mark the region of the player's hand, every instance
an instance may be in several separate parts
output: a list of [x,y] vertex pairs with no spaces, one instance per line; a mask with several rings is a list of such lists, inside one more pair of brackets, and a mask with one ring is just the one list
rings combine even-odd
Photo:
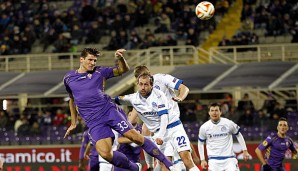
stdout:
[[177,97],[172,97],[172,101],[173,100],[177,102],[181,102],[183,100],[181,98]]
[[267,164],[263,165],[262,166],[262,170],[265,171],[272,171],[272,168]]
[[72,131],[76,128],[76,125],[70,125],[70,126],[67,130],[64,136],[65,139],[70,133]]
[[124,49],[120,49],[116,50],[115,54],[115,58],[120,59],[118,58],[123,57],[123,55],[126,50]]
[[249,159],[250,155],[247,150],[244,150],[243,153],[243,159],[246,161]]
[[84,159],[89,160],[90,159],[90,155],[87,153],[84,154]]
[[201,163],[201,165],[202,169],[206,169],[208,164],[206,160],[202,160]]
[[155,141],[158,145],[162,145],[163,143],[163,142],[162,138],[156,138]]

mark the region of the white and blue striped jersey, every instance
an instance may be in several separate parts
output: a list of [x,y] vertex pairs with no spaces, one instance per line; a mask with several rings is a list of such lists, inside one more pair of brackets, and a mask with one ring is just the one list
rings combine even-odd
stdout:
[[129,105],[133,106],[136,111],[137,111],[140,118],[146,125],[151,132],[156,132],[160,127],[160,123],[161,121],[160,116],[164,114],[167,114],[169,118],[169,124],[178,120],[174,115],[172,115],[173,112],[171,108],[169,108],[168,100],[163,92],[157,89],[153,88],[151,94],[146,98],[142,97],[138,92],[132,94],[121,96],[116,97],[116,101],[117,101],[121,104],[125,105]]
[[173,115],[177,115],[176,120],[178,120],[180,116],[180,112],[179,108],[178,103],[171,99],[173,98],[171,97],[175,97],[175,90],[179,90],[178,89],[181,83],[183,83],[183,81],[168,74],[159,74],[159,73],[153,75],[154,80],[153,87],[162,91],[166,96],[168,100],[169,104],[169,108],[173,109],[172,110],[172,113],[169,114]]
[[203,142],[206,141],[207,153],[209,159],[222,159],[234,157],[235,155],[233,151],[233,139],[232,135],[238,135],[240,131],[240,127],[232,121],[228,119],[222,117],[218,123],[214,123],[210,120],[206,122],[200,127],[199,134],[199,141]]

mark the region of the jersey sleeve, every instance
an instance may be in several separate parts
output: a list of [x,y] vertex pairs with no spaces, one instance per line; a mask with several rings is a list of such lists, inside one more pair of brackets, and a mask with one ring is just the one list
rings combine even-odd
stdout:
[[113,67],[100,67],[100,70],[96,69],[101,72],[102,76],[106,78],[107,79],[114,77],[114,74],[113,69],[118,67],[115,67],[117,66]]
[[[168,114],[168,101],[166,97],[163,92],[159,91],[158,90],[159,95],[158,104],[157,103],[158,111],[158,115],[160,116],[164,114]],[[156,89],[155,91],[157,91]]]
[[292,139],[290,137],[289,140],[290,144],[289,148],[292,152],[293,153],[297,154],[297,151],[294,145],[294,143]]
[[116,104],[121,105],[125,105],[132,106],[132,101],[131,101],[134,95],[135,94],[131,94],[127,95],[121,96],[116,96],[115,99]]
[[178,89],[181,83],[182,85],[183,81],[184,80],[181,80],[172,76],[173,75],[165,74],[161,74],[161,79],[168,88],[172,88],[176,90],[178,90]]
[[270,137],[269,135],[260,145],[259,143],[258,149],[262,151],[263,151],[269,147],[271,143],[272,139],[271,135]]
[[204,125],[202,125],[199,130],[199,133],[198,140],[202,142],[206,141],[207,137],[206,138],[206,133]]
[[230,120],[227,121],[229,121],[229,125],[231,133],[235,135],[238,135],[240,131],[240,126],[237,125],[237,124]]
[[68,74],[66,75],[65,75],[63,80],[65,88],[68,93],[68,94],[72,94],[72,92],[68,84],[69,78],[70,80],[70,75]]

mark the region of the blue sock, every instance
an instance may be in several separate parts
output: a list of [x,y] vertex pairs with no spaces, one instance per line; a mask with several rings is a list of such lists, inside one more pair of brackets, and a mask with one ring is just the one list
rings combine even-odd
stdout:
[[133,163],[130,161],[128,159],[123,153],[117,151],[113,151],[113,157],[111,163],[117,167],[118,167],[134,171],[138,171],[139,169],[137,164]]
[[160,161],[163,162],[164,165],[169,169],[170,166],[173,166],[173,163],[169,160],[167,158],[159,149],[153,142],[148,139],[144,137],[144,145],[143,143],[142,147],[147,153],[156,158]]

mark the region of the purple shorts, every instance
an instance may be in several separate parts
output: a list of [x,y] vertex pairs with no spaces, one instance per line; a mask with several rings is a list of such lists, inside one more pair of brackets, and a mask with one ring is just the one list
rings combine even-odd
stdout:
[[100,119],[97,125],[91,128],[89,128],[89,135],[91,142],[95,145],[98,140],[111,137],[114,137],[114,133],[112,132],[112,128],[113,129],[122,135],[126,132],[133,128],[133,127],[129,122],[126,115],[122,109],[118,107],[114,109],[112,106]]

